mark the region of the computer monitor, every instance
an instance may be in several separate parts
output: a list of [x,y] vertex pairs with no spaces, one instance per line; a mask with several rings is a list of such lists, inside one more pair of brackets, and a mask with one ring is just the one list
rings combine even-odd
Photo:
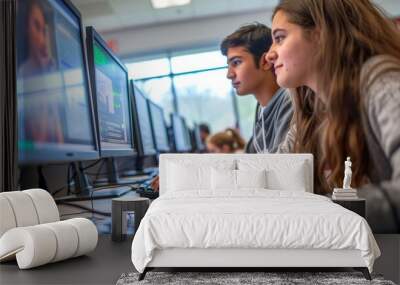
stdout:
[[169,144],[166,124],[164,118],[164,112],[162,108],[150,100],[148,100],[148,106],[151,119],[152,131],[153,137],[155,142],[156,148],[158,152],[169,152],[170,148]]
[[182,117],[182,123],[184,128],[185,134],[185,142],[187,150],[188,151],[192,151],[192,145],[190,133],[190,130],[186,122],[185,118]]
[[126,156],[135,154],[136,152],[132,136],[132,112],[130,98],[128,73],[126,68],[107,46],[107,45],[93,27],[86,27],[86,37],[88,52],[89,71],[91,82],[97,129],[98,139],[100,146],[100,153],[101,157],[105,157]]
[[133,110],[135,126],[135,135],[137,148],[138,152],[138,156],[142,157],[154,155],[157,153],[153,136],[152,134],[151,119],[148,106],[148,99],[134,83],[131,79],[131,88],[133,96]]
[[16,56],[18,120],[18,133],[19,165],[43,164],[59,162],[96,159],[99,155],[95,130],[91,96],[88,78],[87,64],[80,13],[68,0],[19,0],[16,22],[17,26]]
[[188,142],[188,130],[185,125],[184,119],[180,116],[177,114],[173,113],[169,115],[171,118],[172,136],[174,144],[174,150],[177,152],[187,152],[191,150],[191,146]]
[[205,151],[206,148],[201,138],[201,134],[200,128],[198,124],[194,124],[193,133],[194,131],[194,142],[196,147],[195,147],[198,152],[202,152]]
[[[92,92],[93,96],[98,139],[100,146],[100,156],[106,159],[107,173],[107,178],[95,181],[96,185],[119,184],[133,184],[133,180],[120,178],[117,161],[113,158],[123,156],[131,156],[136,154],[133,136],[133,117],[129,84],[128,72],[126,68],[108,46],[102,38],[93,27],[86,27],[86,39],[88,51],[89,72],[91,80]],[[116,197],[131,190],[129,186],[112,189]]]

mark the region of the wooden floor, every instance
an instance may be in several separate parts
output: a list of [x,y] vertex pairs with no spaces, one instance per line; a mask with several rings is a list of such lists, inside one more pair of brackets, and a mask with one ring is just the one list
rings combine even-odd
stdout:
[[123,242],[112,242],[110,235],[100,235],[98,244],[95,251],[87,255],[55,263],[49,264],[29,270],[19,270],[16,261],[12,262],[4,263],[0,265],[0,285],[19,284],[106,284],[115,284],[122,273],[135,271],[130,258],[131,239]]

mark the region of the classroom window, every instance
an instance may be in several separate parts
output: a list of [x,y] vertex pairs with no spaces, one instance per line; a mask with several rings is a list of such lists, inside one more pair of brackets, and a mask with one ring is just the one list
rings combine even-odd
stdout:
[[207,52],[192,54],[187,55],[175,56],[171,58],[171,65],[172,73],[180,73],[212,69],[218,68],[222,68],[226,67],[226,58],[218,51],[210,51],[212,52]]
[[168,124],[170,120],[169,114],[174,111],[172,89],[172,85],[171,87],[172,82],[170,77],[162,77],[160,78],[152,78],[144,80],[138,80],[136,83],[139,88],[144,92],[148,98],[157,104],[163,107],[164,111],[164,117]]
[[168,58],[161,58],[159,59],[149,60],[138,62],[130,63],[126,64],[130,78],[138,79],[156,77],[168,75],[170,72],[170,66]]
[[239,117],[239,124],[242,136],[246,139],[246,142],[252,136],[254,123],[255,119],[255,113],[257,102],[254,96],[248,95],[244,96],[235,96],[235,99],[237,102]]
[[[161,58],[141,61],[126,64],[130,76],[149,98],[164,108],[166,120],[169,124],[169,114],[178,110],[181,115],[185,117],[190,127],[195,123],[207,122],[213,132],[221,131],[228,127],[233,127],[239,124],[243,136],[247,139],[252,135],[256,101],[252,96],[236,97],[230,82],[226,77],[227,68],[225,56],[221,55],[219,49],[214,51],[200,52],[190,54],[167,56]],[[176,107],[174,102],[175,97]]]
[[228,127],[233,127],[235,124],[235,117],[232,92],[230,83],[225,79],[226,69],[216,70],[181,75],[174,77],[174,82],[176,90],[179,109],[180,113],[191,123],[205,121],[210,123],[213,132],[221,131]]

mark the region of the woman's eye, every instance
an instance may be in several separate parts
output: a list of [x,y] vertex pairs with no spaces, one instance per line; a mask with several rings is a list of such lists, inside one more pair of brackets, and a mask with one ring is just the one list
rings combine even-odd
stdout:
[[276,35],[278,36],[274,36],[276,37],[274,38],[276,43],[281,43],[279,42],[283,41],[284,37],[283,35]]

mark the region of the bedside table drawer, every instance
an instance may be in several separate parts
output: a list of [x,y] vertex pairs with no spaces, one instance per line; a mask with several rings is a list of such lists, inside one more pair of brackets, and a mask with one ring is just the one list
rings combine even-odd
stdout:
[[365,218],[366,208],[366,203],[365,199],[347,200],[334,200],[332,199],[333,202],[342,206],[343,207],[356,213],[362,217]]

